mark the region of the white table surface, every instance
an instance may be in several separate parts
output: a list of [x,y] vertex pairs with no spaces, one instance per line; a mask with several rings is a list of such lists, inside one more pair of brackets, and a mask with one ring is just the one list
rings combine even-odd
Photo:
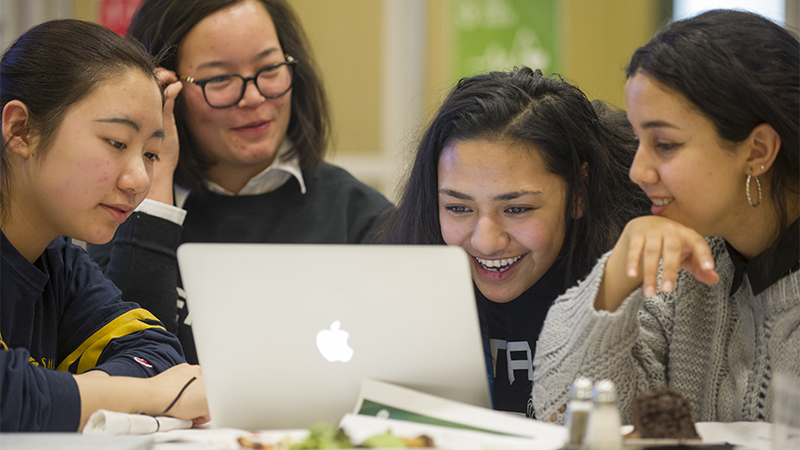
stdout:
[[[0,448],[7,450],[46,448],[50,450],[68,449],[143,450],[150,448],[157,450],[242,450],[237,441],[238,437],[250,433],[246,430],[202,428],[161,432],[146,436],[89,436],[72,433],[44,433],[0,434]],[[542,427],[542,434],[534,439],[492,435],[484,433],[363,416],[347,415],[341,424],[356,442],[374,434],[381,434],[390,429],[396,436],[413,437],[424,434],[432,437],[438,449],[452,449],[465,450],[490,448],[515,450],[519,449],[556,450],[560,448],[566,436],[566,428],[553,426]],[[762,450],[772,450],[772,424],[747,422],[721,423],[706,423],[695,424],[704,443],[730,443],[747,449]],[[305,436],[306,430],[260,431],[261,437],[272,437],[277,440],[288,438],[298,440]],[[628,432],[631,426],[623,426],[622,433]]]
[[[556,450],[560,448],[567,433],[564,428],[561,433],[553,432],[537,442],[529,439],[486,435],[482,433],[454,431],[440,430],[438,436],[433,436],[437,448],[467,450],[474,448]],[[235,440],[247,431],[232,429],[192,429],[166,432],[154,435],[156,442],[154,450],[186,450],[190,449],[209,450],[242,450]],[[698,432],[701,436],[704,443],[728,443],[756,450],[772,450],[772,425],[768,423],[738,422],[732,423],[705,423],[696,423]],[[353,426],[362,427],[360,432],[347,432],[353,438],[364,438],[361,435],[385,431],[388,426],[395,435],[411,437],[418,434],[419,429],[431,436],[431,426],[395,421],[380,423],[380,419],[370,417],[365,420],[375,423],[359,422]],[[262,433],[274,435],[277,440],[287,436],[299,439],[304,436],[305,430],[271,431]]]

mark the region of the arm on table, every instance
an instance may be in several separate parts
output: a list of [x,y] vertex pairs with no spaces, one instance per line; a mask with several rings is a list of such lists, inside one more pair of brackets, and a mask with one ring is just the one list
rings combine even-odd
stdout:
[[665,385],[670,324],[673,318],[674,298],[671,294],[645,299],[642,290],[637,288],[612,312],[595,310],[595,303],[609,254],[605,254],[586,279],[557,299],[549,311],[539,339],[534,361],[533,399],[537,418],[563,423],[565,417],[561,408],[569,400],[569,387],[578,376],[585,376],[594,380],[611,379],[617,388],[617,401],[623,421],[630,421],[629,408],[631,399],[639,392],[649,387]]
[[113,377],[99,370],[92,371],[79,375],[39,367],[29,362],[30,354],[24,349],[0,351],[0,388],[3,394],[3,403],[0,409],[0,432],[34,431],[81,431],[92,414],[99,409],[128,413],[142,412],[153,415],[159,414],[167,408],[190,379],[196,377],[166,414],[181,419],[192,420],[196,424],[206,423],[209,419],[202,375],[199,366],[180,364],[152,378]]
[[[175,403],[166,414],[180,419],[191,420],[196,424],[206,423],[210,419],[205,394],[202,375],[199,365],[179,364],[151,378],[113,377],[99,370],[87,372],[83,374],[73,376],[80,392],[81,408],[79,430],[82,430],[92,413],[100,409],[128,413],[142,412],[149,415],[160,415],[177,398]],[[178,398],[180,391],[194,377],[196,378]]]
[[74,431],[79,427],[81,401],[77,386],[71,374],[42,368],[30,362],[30,354],[26,349],[17,348],[8,350],[0,350],[0,396],[2,403],[0,410],[0,432],[35,431]]
[[[693,277],[705,284],[717,283],[718,279],[709,245],[697,232],[676,222],[657,216],[644,216],[629,221],[612,251],[601,259],[587,279],[558,299],[550,310],[540,337],[534,364],[534,400],[537,417],[563,422],[564,417],[559,410],[567,402],[569,385],[579,376],[586,376],[595,380],[610,379],[616,384],[618,403],[623,420],[630,421],[629,404],[634,395],[647,388],[666,385],[667,353],[675,307],[679,295],[675,294],[679,270],[683,268],[685,277]],[[661,279],[661,294],[656,295],[659,275]]]
[[134,304],[121,301],[121,292],[103,276],[82,250],[69,245],[65,250],[65,285],[70,287],[65,296],[69,300],[63,314],[58,336],[59,354],[58,369],[75,373],[74,379],[80,394],[80,420],[77,426],[81,430],[91,414],[100,408],[126,413],[143,412],[147,414],[161,414],[192,377],[196,378],[169,411],[168,415],[201,423],[209,420],[202,377],[199,366],[186,365],[180,345],[176,337],[165,330],[160,322],[150,313]]

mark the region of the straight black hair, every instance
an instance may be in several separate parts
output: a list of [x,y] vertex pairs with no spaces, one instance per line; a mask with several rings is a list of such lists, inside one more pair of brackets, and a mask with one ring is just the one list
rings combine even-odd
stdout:
[[[106,28],[90,22],[68,19],[45,22],[32,28],[19,37],[6,51],[0,61],[0,110],[4,109],[8,101],[17,100],[25,104],[30,114],[30,121],[18,132],[37,137],[36,157],[43,157],[52,145],[52,141],[68,109],[74,104],[84,98],[105,81],[135,68],[155,79],[153,60],[138,41],[126,39]],[[0,220],[6,220],[10,191],[10,178],[5,138],[0,158]]]

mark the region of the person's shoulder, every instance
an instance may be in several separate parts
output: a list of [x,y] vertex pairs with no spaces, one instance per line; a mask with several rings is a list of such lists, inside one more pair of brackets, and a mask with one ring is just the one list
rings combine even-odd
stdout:
[[725,239],[721,237],[707,237],[706,240],[710,248],[715,267],[714,268],[715,272],[720,276],[719,280],[716,284],[712,285],[713,289],[719,290],[719,295],[726,295],[732,282],[736,268],[731,255],[728,249],[728,245]]
[[303,175],[308,191],[316,195],[352,195],[356,193],[361,195],[365,195],[389,204],[389,201],[376,189],[359,180],[345,169],[326,162],[324,162],[319,165],[303,169]]
[[728,252],[726,243],[725,239],[721,237],[716,236],[714,237],[706,237],[705,239],[711,251],[713,257],[715,261],[719,261],[720,257],[728,257]]
[[325,162],[323,162],[318,165],[313,166],[303,169],[304,178],[309,178],[323,182],[341,182],[362,183],[344,168]]
[[78,250],[83,251],[81,247],[73,242],[71,238],[64,236],[60,236],[49,243],[43,254],[44,260],[49,266],[63,262],[76,256]]
[[95,262],[89,255],[84,247],[75,242],[70,238],[65,236],[61,236],[50,242],[43,255],[43,261],[51,275],[62,272],[75,272],[81,270],[88,270],[92,271],[100,269]]
[[47,247],[46,251],[62,251],[65,249],[75,247],[81,247],[74,243],[72,239],[66,236],[60,236],[50,242]]
[[677,283],[679,287],[673,294],[663,296],[673,301],[678,297],[682,299],[692,298],[695,304],[691,305],[682,300],[683,309],[694,310],[698,308],[707,308],[719,299],[728,295],[733,277],[734,267],[728,252],[725,239],[718,237],[706,237],[705,239],[708,244],[715,263],[715,270],[720,277],[718,282],[711,285],[701,282],[688,272],[683,270],[679,271]]

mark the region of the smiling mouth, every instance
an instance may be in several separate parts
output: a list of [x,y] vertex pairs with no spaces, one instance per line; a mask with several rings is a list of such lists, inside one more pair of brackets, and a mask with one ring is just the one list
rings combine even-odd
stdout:
[[511,268],[514,264],[520,260],[524,255],[520,255],[512,258],[500,259],[492,260],[473,257],[481,266],[485,270],[492,272],[504,272]]
[[670,198],[652,198],[651,200],[654,205],[659,206],[665,206],[673,202],[674,201],[674,197]]

